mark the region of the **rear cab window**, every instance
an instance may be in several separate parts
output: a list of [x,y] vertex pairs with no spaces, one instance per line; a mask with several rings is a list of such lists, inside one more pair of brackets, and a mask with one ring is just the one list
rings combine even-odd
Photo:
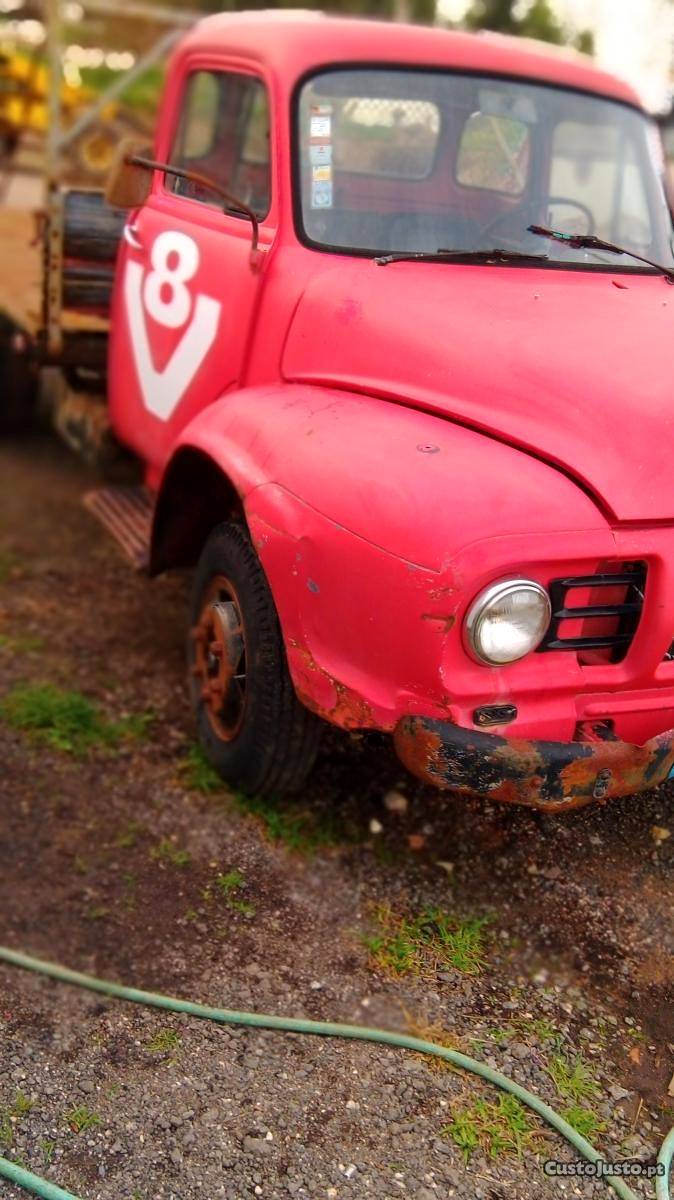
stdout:
[[475,112],[470,115],[464,124],[459,144],[456,168],[456,179],[462,186],[504,193],[510,195],[522,195],[527,183],[531,142],[530,133],[526,125],[513,118]]

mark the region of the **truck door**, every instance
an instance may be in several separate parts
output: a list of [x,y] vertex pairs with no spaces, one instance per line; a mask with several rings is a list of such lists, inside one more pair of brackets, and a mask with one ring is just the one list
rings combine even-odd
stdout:
[[[204,407],[238,384],[245,370],[246,351],[260,286],[260,273],[251,268],[251,221],[233,208],[224,210],[222,200],[200,185],[156,172],[151,196],[142,208],[129,216],[119,257],[112,316],[109,393],[112,421],[118,437],[147,463],[149,483],[156,483],[179,430]],[[175,134],[157,148],[159,160],[204,174],[253,209],[260,218],[260,245],[270,247],[274,232],[270,176],[269,106],[266,87],[259,77],[243,71],[188,65],[175,91]]]

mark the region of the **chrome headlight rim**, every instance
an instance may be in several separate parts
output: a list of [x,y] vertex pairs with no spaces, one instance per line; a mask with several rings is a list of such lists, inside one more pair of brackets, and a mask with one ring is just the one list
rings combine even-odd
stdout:
[[[552,608],[549,594],[546,588],[536,580],[518,576],[501,579],[481,590],[470,605],[464,623],[464,644],[471,657],[480,664],[492,667],[505,667],[520,661],[535,651],[545,635],[552,616]],[[480,627],[494,605],[514,591],[527,591],[537,596],[543,603],[544,622],[540,638],[521,654],[504,661],[491,659],[479,649],[479,635]]]

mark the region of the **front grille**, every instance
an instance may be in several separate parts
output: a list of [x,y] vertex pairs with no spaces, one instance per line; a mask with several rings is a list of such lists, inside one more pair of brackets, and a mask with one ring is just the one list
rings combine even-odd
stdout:
[[580,662],[586,665],[621,661],[625,658],[636,632],[642,612],[646,577],[646,565],[642,563],[625,563],[610,571],[601,571],[593,575],[564,578],[552,581],[549,588],[552,610],[551,622],[545,637],[538,649],[542,652],[563,650],[577,652]]

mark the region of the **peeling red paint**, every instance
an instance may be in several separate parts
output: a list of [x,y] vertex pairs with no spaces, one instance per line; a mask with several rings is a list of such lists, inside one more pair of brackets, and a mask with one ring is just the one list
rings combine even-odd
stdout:
[[300,659],[303,670],[318,673],[329,682],[335,696],[335,702],[331,707],[327,708],[317,703],[315,695],[310,691],[297,687],[298,696],[313,712],[345,729],[372,728],[380,728],[373,716],[371,708],[365,698],[336,679],[326,670],[318,665],[308,649],[296,647],[296,655]]

